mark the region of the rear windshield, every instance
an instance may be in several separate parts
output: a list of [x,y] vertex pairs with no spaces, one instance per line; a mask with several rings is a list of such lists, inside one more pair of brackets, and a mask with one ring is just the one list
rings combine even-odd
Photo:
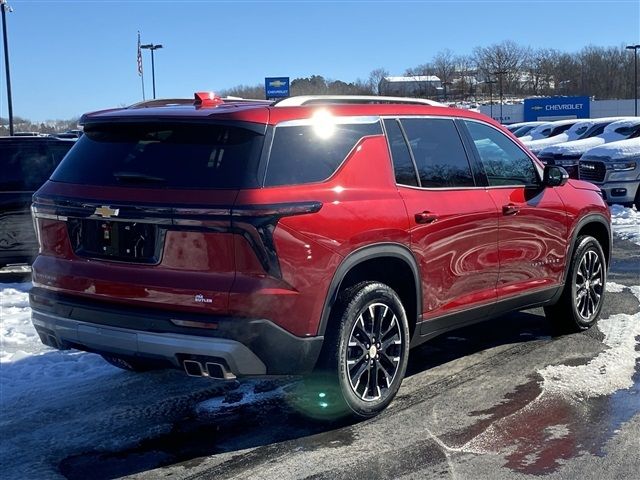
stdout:
[[47,180],[56,166],[73,145],[73,142],[27,141],[0,141],[0,190],[7,191],[35,191]]
[[264,136],[251,130],[230,125],[157,124],[87,125],[83,135],[51,177],[52,181],[83,184],[133,186],[160,188],[196,189],[252,187],[257,185],[257,167]]

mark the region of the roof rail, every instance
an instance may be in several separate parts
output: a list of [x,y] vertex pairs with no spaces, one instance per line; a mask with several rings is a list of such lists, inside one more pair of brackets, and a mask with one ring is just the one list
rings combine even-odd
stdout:
[[182,105],[193,105],[194,99],[177,98],[172,99],[156,99],[139,102],[131,105],[126,108],[132,109],[139,108],[150,108],[163,106]]
[[249,99],[240,97],[230,96],[226,96],[221,99],[226,103],[256,103],[268,105],[274,104],[272,100],[258,99]]
[[419,98],[382,96],[360,95],[309,95],[305,96],[297,96],[286,98],[275,103],[273,106],[284,107],[322,104],[412,104],[416,104],[445,107],[446,105],[435,101]]

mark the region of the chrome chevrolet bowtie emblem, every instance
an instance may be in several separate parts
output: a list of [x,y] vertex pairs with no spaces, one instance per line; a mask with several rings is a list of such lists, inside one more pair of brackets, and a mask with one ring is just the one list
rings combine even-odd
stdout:
[[108,206],[102,206],[97,208],[96,207],[94,214],[100,216],[104,218],[108,218],[118,216],[119,212],[119,209],[113,209]]

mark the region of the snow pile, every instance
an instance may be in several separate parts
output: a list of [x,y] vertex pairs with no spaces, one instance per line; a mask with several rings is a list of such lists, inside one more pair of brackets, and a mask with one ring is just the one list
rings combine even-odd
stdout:
[[18,284],[4,284],[5,288],[0,290],[0,363],[18,360],[32,354],[48,350],[40,341],[31,323],[28,295],[28,291],[31,287],[31,283],[20,283]]
[[170,430],[173,422],[190,412],[193,404],[221,393],[222,382],[193,379],[178,371],[149,372],[143,375],[126,372],[109,365],[98,355],[71,350],[57,351],[43,345],[31,324],[27,293],[31,287],[30,283],[16,284],[0,284],[0,432],[0,463],[3,480],[62,478],[58,470],[59,462],[70,455],[103,450],[117,450],[133,446],[142,440]]
[[590,157],[604,157],[613,160],[619,160],[637,157],[640,157],[640,138],[633,138],[609,143],[591,149],[584,154],[583,159]]
[[[543,378],[543,392],[550,394],[560,394],[578,399],[595,397],[613,394],[615,391],[632,387],[637,360],[640,356],[640,351],[636,349],[637,342],[636,338],[640,336],[640,312],[633,315],[619,314],[599,321],[598,327],[605,336],[603,342],[608,348],[591,360],[588,364],[576,366],[558,365],[549,366],[538,372]],[[607,284],[607,290],[619,291],[625,287],[615,284]],[[640,288],[631,288],[632,293],[640,300]]]
[[610,207],[612,218],[612,222],[614,234],[618,237],[623,239],[628,240],[640,245],[640,212],[632,208],[626,208],[620,205],[613,205]]
[[31,311],[29,305],[28,293],[32,283],[18,283],[16,284],[1,284],[5,288],[0,289],[0,405],[5,407],[16,397],[30,391],[41,382],[54,382],[58,387],[73,384],[79,380],[114,372],[114,368],[108,365],[99,356],[75,351],[58,351],[43,345],[31,322]]

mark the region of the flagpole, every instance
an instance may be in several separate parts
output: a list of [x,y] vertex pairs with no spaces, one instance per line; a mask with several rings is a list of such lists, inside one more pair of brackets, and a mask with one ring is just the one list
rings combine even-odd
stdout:
[[141,50],[140,32],[138,30],[137,53],[137,63],[138,73],[141,78],[141,85],[142,89],[143,101],[146,101],[145,90],[144,79],[143,66],[143,62]]

